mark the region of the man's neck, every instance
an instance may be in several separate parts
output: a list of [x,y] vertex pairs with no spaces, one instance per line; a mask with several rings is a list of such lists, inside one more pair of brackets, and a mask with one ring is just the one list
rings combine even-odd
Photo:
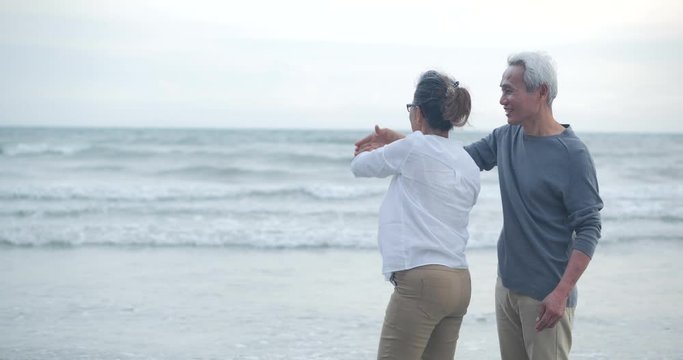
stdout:
[[531,136],[552,136],[560,134],[565,131],[565,127],[555,120],[551,112],[546,112],[536,118],[530,119],[522,124],[523,129],[525,134]]

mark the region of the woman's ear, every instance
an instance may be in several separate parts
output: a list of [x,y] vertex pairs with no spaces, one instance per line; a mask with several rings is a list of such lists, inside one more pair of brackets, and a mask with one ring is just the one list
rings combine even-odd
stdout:
[[424,116],[421,108],[419,107],[418,106],[415,112],[415,119],[417,127],[417,129],[419,129],[424,132],[425,117]]

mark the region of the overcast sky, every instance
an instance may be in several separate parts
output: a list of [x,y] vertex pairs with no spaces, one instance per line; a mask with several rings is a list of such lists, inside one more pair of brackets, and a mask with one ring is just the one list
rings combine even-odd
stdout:
[[397,128],[409,127],[404,104],[411,101],[417,76],[425,70],[436,69],[449,73],[471,92],[473,99],[472,130],[489,130],[505,123],[504,113],[498,103],[500,78],[509,54],[521,50],[545,50],[558,63],[559,93],[554,103],[555,117],[581,131],[683,132],[683,122],[676,114],[683,101],[683,2],[676,0],[579,0],[563,1],[541,0],[506,1],[300,0],[190,1],[156,0],[66,0],[62,1],[0,0],[0,125],[286,128],[334,128],[369,129],[374,123]]

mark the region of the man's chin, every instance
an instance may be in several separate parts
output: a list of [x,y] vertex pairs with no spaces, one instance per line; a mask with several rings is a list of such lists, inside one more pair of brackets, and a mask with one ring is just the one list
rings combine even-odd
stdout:
[[523,121],[517,117],[513,115],[506,114],[507,123],[510,125],[521,125]]

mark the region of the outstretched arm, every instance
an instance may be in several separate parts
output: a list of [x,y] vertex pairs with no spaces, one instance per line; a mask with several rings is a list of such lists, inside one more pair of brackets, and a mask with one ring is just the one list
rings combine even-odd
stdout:
[[388,128],[380,128],[377,124],[375,126],[374,132],[363,138],[359,140],[355,143],[355,149],[354,156],[366,151],[371,151],[403,138],[406,136],[398,132]]
[[413,134],[389,144],[382,146],[375,150],[359,153],[351,162],[351,169],[356,177],[384,177],[399,174],[404,163],[411,153],[416,141]]

